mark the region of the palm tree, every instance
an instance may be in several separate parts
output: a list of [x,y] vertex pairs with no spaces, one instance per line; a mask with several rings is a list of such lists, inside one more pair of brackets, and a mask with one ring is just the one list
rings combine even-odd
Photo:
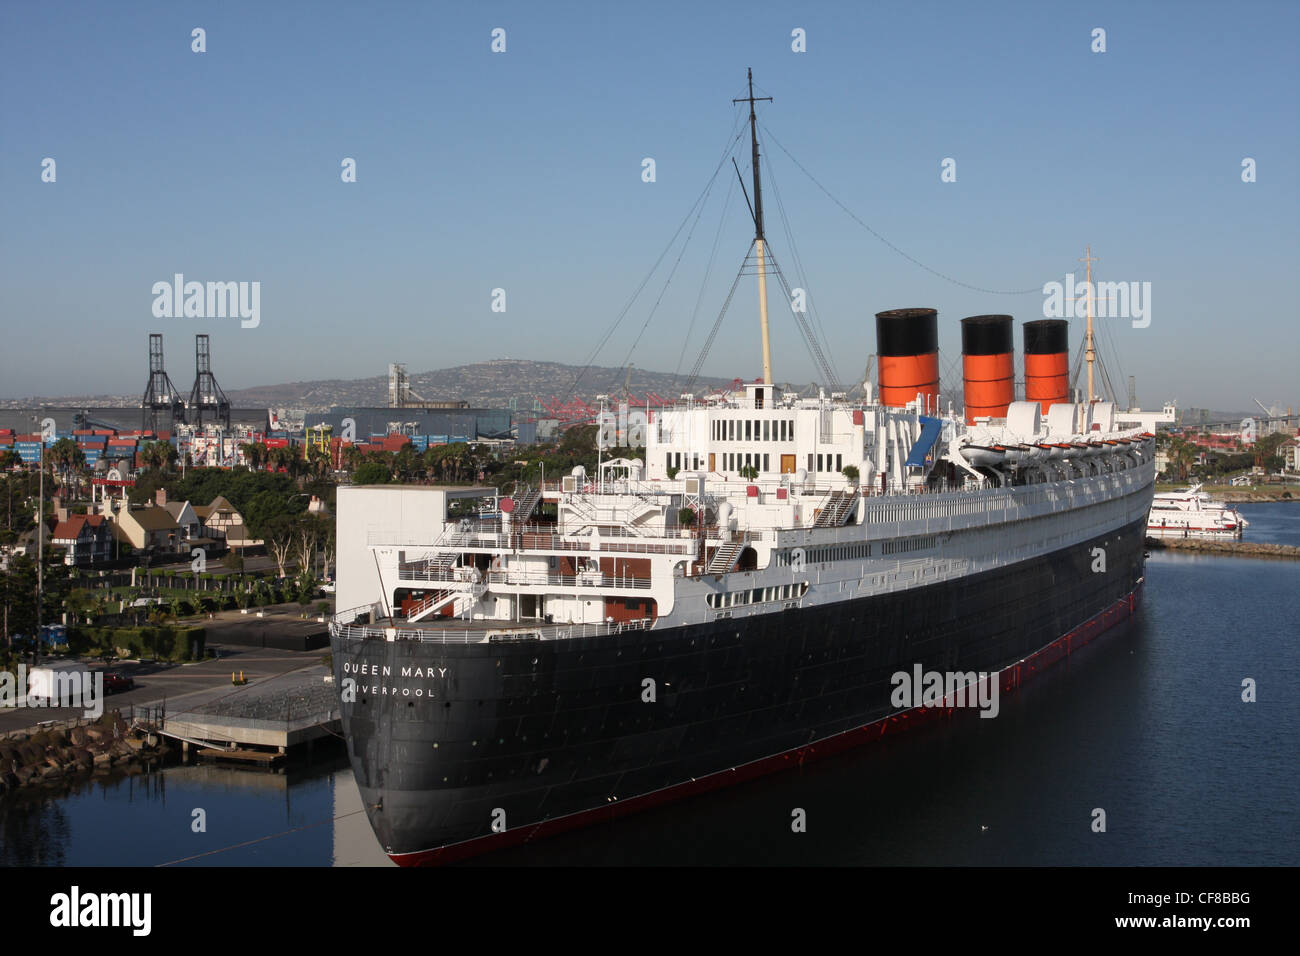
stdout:
[[146,469],[153,469],[164,470],[169,464],[174,463],[178,456],[175,447],[168,442],[162,441],[156,441],[145,444],[140,450],[139,457]]
[[287,447],[283,449],[286,453],[285,458],[285,468],[290,477],[298,479],[298,487],[302,486],[301,478],[308,472],[308,464],[297,447]]
[[314,479],[325,479],[332,470],[332,462],[329,452],[318,447],[313,447],[308,450],[307,460],[308,472]]
[[78,471],[85,467],[85,457],[83,452],[72,439],[62,438],[55,442],[50,448],[47,453],[51,463],[62,475],[62,484],[67,485],[68,471]]
[[412,446],[408,444],[401,447],[393,457],[393,468],[394,476],[404,481],[409,479],[417,467],[417,456]]
[[288,465],[290,458],[290,451],[287,446],[279,446],[268,449],[268,462],[277,472],[281,469],[288,470]]
[[354,470],[364,459],[364,454],[356,445],[350,444],[343,449],[342,457],[345,468],[349,471]]
[[260,469],[265,462],[268,449],[259,442],[241,443],[240,450],[244,460],[251,470],[256,471]]

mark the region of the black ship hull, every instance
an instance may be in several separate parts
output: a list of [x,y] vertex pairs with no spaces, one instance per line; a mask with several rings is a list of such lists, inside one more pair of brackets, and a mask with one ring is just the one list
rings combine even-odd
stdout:
[[[692,625],[579,639],[458,645],[332,637],[335,678],[355,681],[356,701],[343,700],[342,715],[352,766],[374,830],[385,851],[400,864],[444,862],[774,771],[850,747],[944,711],[896,705],[892,675],[922,667],[925,671],[997,673],[1000,689],[1009,689],[1134,612],[1144,574],[1143,519],[1079,545],[965,578],[891,594]],[[1104,549],[1105,570],[1098,570],[1096,548]]]

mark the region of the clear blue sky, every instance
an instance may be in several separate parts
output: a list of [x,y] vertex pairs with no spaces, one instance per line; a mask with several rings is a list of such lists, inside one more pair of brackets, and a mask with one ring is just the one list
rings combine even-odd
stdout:
[[[1100,278],[1152,283],[1152,322],[1145,330],[1111,319],[1109,331],[1146,407],[1165,399],[1237,410],[1259,399],[1300,405],[1297,182],[1300,3],[670,3],[12,3],[0,10],[0,397],[144,390],[148,332],[164,331],[173,381],[189,391],[194,332],[211,333],[215,372],[226,389],[295,380],[382,374],[391,360],[417,371],[500,357],[583,361],[671,238],[718,162],[750,65],[765,95],[759,119],[821,183],[889,240],[931,267],[975,286],[1020,290],[1063,278],[1091,243]],[[944,365],[958,356],[960,317],[993,311],[1041,319],[1044,296],[982,294],[939,279],[900,257],[837,209],[772,142],[764,148],[841,378],[857,378],[874,346],[874,311],[920,304],[939,308]],[[640,368],[676,369],[731,175],[720,177],[678,272],[631,360]],[[155,319],[151,286],[179,272],[189,279],[261,281],[261,326],[242,330],[237,319]],[[749,242],[743,203],[734,195],[684,365],[691,366]],[[752,284],[745,283],[703,371],[752,377],[760,373]],[[818,378],[791,322],[777,321],[775,375],[780,382]],[[623,364],[662,283],[662,270],[595,360]],[[794,266],[772,193],[765,191],[770,238],[784,266]],[[358,183],[340,182],[342,158],[356,158]],[[191,53],[191,28],[205,28],[207,53]],[[1092,28],[1107,30],[1105,54],[1090,52]],[[1241,182],[1242,158],[1256,159],[1258,182]],[[957,182],[939,181],[944,157],[957,160]],[[56,159],[57,183],[41,182],[42,158]],[[791,30],[806,29],[807,53],[791,52]],[[506,29],[506,53],[490,52],[494,27]],[[642,158],[656,160],[657,182],[641,182]],[[506,313],[489,310],[496,287],[506,289]]]

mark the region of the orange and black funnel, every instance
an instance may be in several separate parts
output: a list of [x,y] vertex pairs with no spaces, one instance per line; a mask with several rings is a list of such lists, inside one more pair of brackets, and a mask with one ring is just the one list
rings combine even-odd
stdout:
[[1068,321],[1061,319],[1047,319],[1025,323],[1023,327],[1025,375],[1025,400],[1040,402],[1041,413],[1045,414],[1053,404],[1068,401],[1069,387]]
[[976,417],[1005,418],[1009,404],[1014,400],[1014,361],[1012,316],[999,314],[974,316],[962,319],[962,345],[966,424],[973,424]]
[[939,385],[937,326],[937,310],[928,307],[884,311],[876,314],[880,401],[883,405],[901,407],[915,400],[919,393],[924,395],[928,410],[937,409]]

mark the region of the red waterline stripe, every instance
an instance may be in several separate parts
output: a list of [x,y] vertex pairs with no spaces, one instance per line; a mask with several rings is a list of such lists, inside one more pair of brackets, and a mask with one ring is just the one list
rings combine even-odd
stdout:
[[[388,855],[399,866],[426,866],[452,863],[492,850],[516,846],[538,838],[606,822],[665,803],[716,790],[851,749],[893,734],[953,715],[956,707],[922,707],[906,710],[798,748],[646,794],[507,831],[433,849]],[[999,671],[1001,692],[1010,692],[1044,669],[1136,613],[1145,579],[1140,579],[1134,590],[1084,623],[1020,661]]]

